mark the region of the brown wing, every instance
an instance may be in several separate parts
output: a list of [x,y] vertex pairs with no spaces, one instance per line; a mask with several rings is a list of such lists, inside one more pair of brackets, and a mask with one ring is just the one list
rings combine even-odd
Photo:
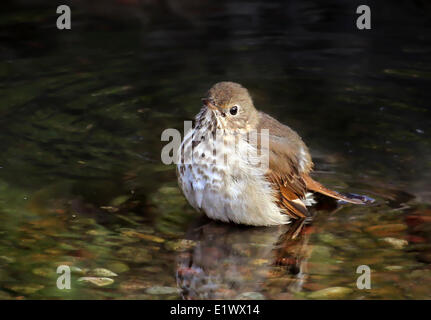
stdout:
[[[271,182],[274,189],[276,193],[277,201],[278,206],[281,208],[294,219],[304,218],[308,216],[308,211],[307,209],[300,199],[302,197],[306,194],[304,190],[299,192],[294,189],[305,189],[305,185],[303,185],[303,181],[300,179],[295,180],[292,176],[290,182],[287,176],[282,177],[270,171],[267,175],[267,179]],[[297,184],[294,186],[292,182]]]
[[[308,215],[308,211],[301,199],[305,198],[307,187],[303,177],[305,173],[311,170],[312,164],[307,148],[300,137],[293,130],[288,127],[283,125],[271,117],[263,113],[260,113],[260,119],[258,127],[258,131],[265,129],[269,129],[269,168],[266,175],[268,180],[271,182],[274,189],[279,207],[281,208],[294,219],[304,218]],[[303,160],[297,157],[303,155]]]
[[364,202],[358,199],[353,199],[326,188],[322,185],[312,179],[309,175],[312,169],[313,164],[307,148],[303,141],[296,132],[269,116],[263,113],[259,113],[259,123],[257,127],[258,131],[265,129],[269,129],[269,168],[266,176],[271,183],[276,193],[278,205],[288,214],[293,218],[303,218],[308,216],[308,211],[301,199],[304,199],[308,190],[320,193],[333,198],[356,204],[364,204]]

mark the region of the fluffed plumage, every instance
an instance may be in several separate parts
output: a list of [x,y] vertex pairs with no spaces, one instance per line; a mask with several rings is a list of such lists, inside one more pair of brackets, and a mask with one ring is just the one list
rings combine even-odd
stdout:
[[[348,197],[326,188],[311,178],[310,174],[313,168],[313,163],[307,147],[298,134],[293,130],[265,113],[256,110],[247,89],[236,83],[230,82],[221,82],[214,85],[203,100],[204,105],[196,118],[195,128],[184,138],[179,151],[180,159],[184,159],[184,152],[193,155],[193,162],[188,164],[178,161],[177,170],[179,184],[186,198],[195,209],[206,213],[208,217],[219,220],[252,225],[272,225],[288,223],[289,219],[303,219],[310,215],[306,206],[313,204],[312,193],[317,192],[336,199],[355,204],[363,204],[361,200]],[[259,149],[268,155],[268,166],[255,168],[248,157],[248,152]],[[268,131],[268,145],[257,141],[251,142],[248,134],[253,131],[257,132]],[[214,139],[220,133],[220,140]],[[229,161],[222,160],[229,157]]]

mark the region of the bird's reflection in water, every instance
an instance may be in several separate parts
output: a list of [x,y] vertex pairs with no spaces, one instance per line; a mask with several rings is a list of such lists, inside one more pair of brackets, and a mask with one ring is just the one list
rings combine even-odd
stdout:
[[309,252],[307,244],[309,236],[309,223],[305,221],[296,221],[289,225],[270,227],[249,227],[220,223],[202,218],[189,228],[187,238],[197,243],[192,248],[178,255],[177,260],[177,283],[181,290],[184,299],[230,299],[241,298],[241,294],[252,292],[261,292],[265,283],[275,272],[283,274],[284,279],[289,279],[285,285],[287,291],[300,291],[306,276],[306,262]]

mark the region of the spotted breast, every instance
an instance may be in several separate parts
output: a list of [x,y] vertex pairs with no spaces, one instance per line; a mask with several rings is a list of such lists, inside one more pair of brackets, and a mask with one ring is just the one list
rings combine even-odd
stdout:
[[284,224],[289,221],[289,216],[282,213],[276,203],[275,193],[270,183],[266,178],[264,169],[255,165],[256,159],[250,156],[256,154],[255,147],[246,136],[238,132],[234,133],[222,128],[212,112],[204,107],[196,117],[196,126],[186,134],[178,153],[179,157],[177,168],[177,173],[179,184],[189,203],[197,210],[203,212],[211,219],[250,225],[275,225]]

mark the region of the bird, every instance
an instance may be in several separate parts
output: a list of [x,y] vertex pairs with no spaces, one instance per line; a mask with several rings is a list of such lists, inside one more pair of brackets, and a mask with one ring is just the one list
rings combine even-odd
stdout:
[[[202,106],[195,118],[195,123],[191,130],[186,133],[177,151],[176,170],[179,186],[190,205],[198,211],[206,214],[209,218],[220,221],[253,226],[270,226],[287,224],[294,220],[310,218],[309,207],[316,203],[313,194],[319,194],[349,203],[365,205],[365,201],[353,196],[344,195],[329,189],[313,179],[310,175],[313,169],[313,162],[308,149],[300,136],[295,131],[264,112],[258,111],[248,90],[239,83],[224,81],[212,86],[202,100]],[[256,132],[261,134],[250,138]]]

